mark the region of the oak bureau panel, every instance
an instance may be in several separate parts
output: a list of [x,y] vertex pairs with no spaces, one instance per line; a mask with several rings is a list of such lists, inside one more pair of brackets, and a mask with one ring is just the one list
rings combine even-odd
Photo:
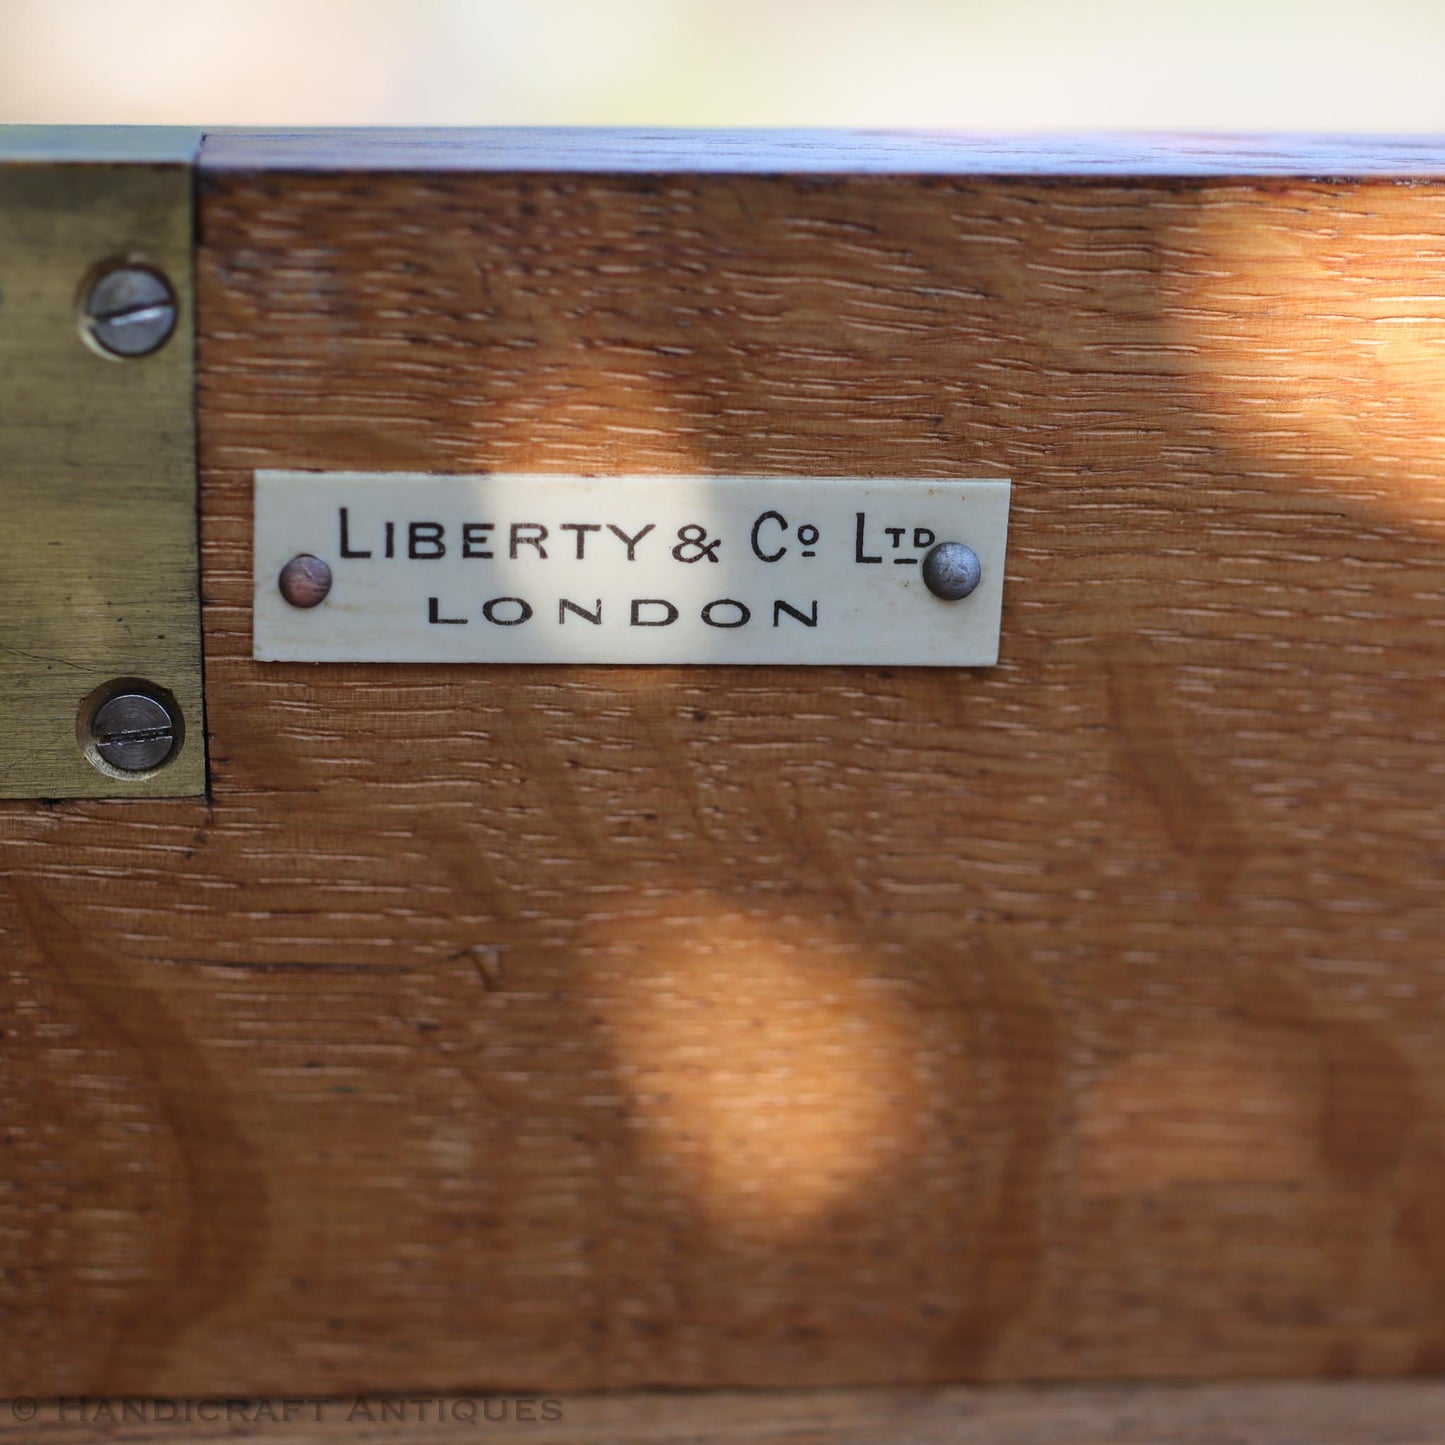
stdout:
[[[210,803],[5,805],[0,910],[8,966],[0,1248],[15,1251],[0,1338],[4,1378],[66,1391],[543,1388],[1426,1371],[1445,1363],[1445,1012],[1441,667],[1445,532],[1445,163],[1428,152],[1037,152],[1032,163],[941,141],[775,141],[572,138],[311,138],[210,137],[198,173],[199,432]],[[1012,478],[1000,659],[996,668],[700,668],[258,662],[252,658],[252,495],[256,471]]]

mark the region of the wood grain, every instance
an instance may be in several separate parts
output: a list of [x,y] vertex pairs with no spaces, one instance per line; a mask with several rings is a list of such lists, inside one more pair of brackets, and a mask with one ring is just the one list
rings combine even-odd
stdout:
[[[1445,1364],[1445,1012],[1441,682],[1445,520],[1445,188],[1387,182],[223,170],[202,172],[198,269],[203,571],[213,802],[6,808],[0,856],[6,983],[0,1381],[28,1393],[600,1388],[1432,1371]],[[1015,488],[1001,666],[985,672],[267,666],[250,661],[249,481],[254,468],[1012,476]]]
[[987,1441],[991,1445],[1220,1445],[1220,1441],[1247,1441],[1252,1445],[1440,1445],[1445,1439],[1445,1387],[1437,1382],[1347,1382],[1324,1383],[960,1388],[629,1394],[567,1398],[489,1397],[338,1398],[289,1402],[283,1399],[65,1402],[41,1402],[35,1422],[17,1426],[0,1406],[0,1439],[23,1439],[27,1445],[90,1445],[99,1439],[137,1445],[223,1440],[232,1445],[456,1445],[496,1432],[517,1432],[540,1445],[877,1445],[942,1445],[946,1442]]

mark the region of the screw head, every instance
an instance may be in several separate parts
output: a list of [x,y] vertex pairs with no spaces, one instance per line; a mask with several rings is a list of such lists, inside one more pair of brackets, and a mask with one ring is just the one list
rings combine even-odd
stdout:
[[982,578],[981,562],[974,550],[961,542],[940,542],[925,555],[922,565],[923,580],[931,593],[944,600],[959,600],[967,597],[976,589]]
[[278,585],[282,598],[296,608],[311,608],[320,604],[330,592],[333,579],[331,569],[325,561],[310,554],[299,554],[288,561],[279,574]]
[[177,326],[178,306],[174,292],[164,275],[143,266],[121,265],[103,271],[91,282],[83,301],[84,326],[89,339],[103,352],[121,358],[136,358],[155,353],[167,342]]
[[156,697],[146,693],[125,691],[110,698],[97,709],[90,719],[89,730],[96,754],[110,766],[124,772],[147,772],[159,767],[171,757],[178,743],[177,720],[168,707]]

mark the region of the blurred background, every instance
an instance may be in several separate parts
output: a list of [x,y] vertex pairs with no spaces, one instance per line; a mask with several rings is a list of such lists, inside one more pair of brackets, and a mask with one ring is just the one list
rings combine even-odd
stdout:
[[543,124],[948,126],[984,130],[1131,129],[1445,131],[1445,4],[1437,0],[1053,0],[0,0],[0,121],[249,124]]

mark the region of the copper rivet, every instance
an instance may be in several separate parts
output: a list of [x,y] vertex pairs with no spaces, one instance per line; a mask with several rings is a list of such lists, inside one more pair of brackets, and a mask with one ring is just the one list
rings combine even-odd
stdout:
[[961,542],[946,541],[935,546],[925,556],[922,567],[922,577],[930,592],[941,599],[951,601],[967,598],[978,587],[982,576],[981,562],[974,550]]
[[280,571],[278,586],[284,600],[294,607],[306,609],[319,605],[328,595],[333,581],[331,569],[325,561],[310,554],[301,554],[292,558]]

